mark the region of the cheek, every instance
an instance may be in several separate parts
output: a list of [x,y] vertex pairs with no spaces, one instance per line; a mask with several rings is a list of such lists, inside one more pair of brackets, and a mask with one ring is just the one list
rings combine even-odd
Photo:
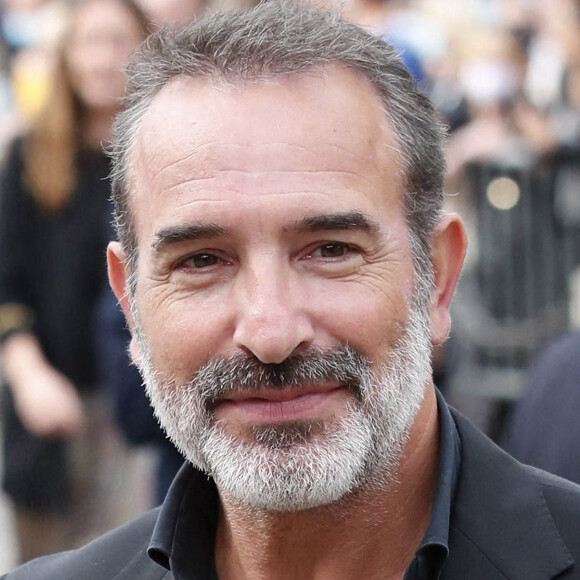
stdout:
[[224,300],[214,299],[201,299],[195,296],[186,296],[164,295],[157,288],[143,293],[138,301],[141,327],[149,342],[154,367],[162,377],[174,377],[179,383],[190,378],[197,369],[215,355],[221,353],[231,331],[227,311]]
[[405,326],[408,314],[406,294],[402,288],[384,289],[358,283],[343,282],[332,292],[327,292],[322,299],[311,296],[310,300],[313,305],[313,315],[317,327],[328,335],[325,342],[348,344],[364,356],[372,360],[382,359],[400,335],[400,329]]

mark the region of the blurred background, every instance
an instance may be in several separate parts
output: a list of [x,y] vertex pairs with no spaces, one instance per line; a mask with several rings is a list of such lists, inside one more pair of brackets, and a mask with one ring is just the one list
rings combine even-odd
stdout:
[[[1,405],[3,494],[0,498],[0,573],[35,555],[74,546],[160,502],[181,460],[153,421],[138,375],[126,357],[127,330],[105,279],[104,249],[111,234],[106,160],[101,149],[110,137],[111,123],[123,95],[123,68],[129,55],[148,32],[163,24],[177,26],[212,9],[253,5],[243,0],[0,0],[0,332],[3,378]],[[461,213],[468,226],[470,245],[465,269],[455,300],[451,338],[434,356],[435,382],[450,402],[518,458],[580,482],[580,336],[580,190],[580,0],[318,0],[341,9],[346,16],[393,43],[449,128],[447,206]]]

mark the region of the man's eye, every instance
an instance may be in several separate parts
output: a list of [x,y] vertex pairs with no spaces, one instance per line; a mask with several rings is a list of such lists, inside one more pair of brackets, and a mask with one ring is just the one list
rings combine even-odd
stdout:
[[199,269],[207,268],[213,266],[222,262],[220,258],[214,254],[206,252],[201,252],[194,255],[189,258],[186,263],[191,267]]
[[335,242],[331,243],[327,243],[320,246],[319,245],[318,252],[321,258],[333,258],[342,257],[346,255],[350,250],[349,245],[342,243]]

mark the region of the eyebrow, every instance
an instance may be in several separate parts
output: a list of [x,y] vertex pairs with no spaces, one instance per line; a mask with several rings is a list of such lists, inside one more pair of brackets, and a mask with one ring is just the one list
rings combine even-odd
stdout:
[[371,233],[376,233],[380,228],[379,224],[368,217],[361,212],[357,211],[351,211],[347,212],[341,212],[311,216],[300,219],[292,226],[285,231],[310,232],[340,230],[356,230]]
[[[343,230],[356,230],[371,233],[377,232],[381,227],[377,223],[358,211],[350,211],[304,217],[291,226],[284,228],[285,232],[309,232]],[[226,230],[215,223],[198,223],[194,224],[178,225],[162,229],[155,234],[152,246],[156,252],[161,252],[165,248],[172,245],[187,241],[214,239],[226,234]]]
[[182,242],[216,238],[225,234],[225,230],[220,226],[214,223],[198,223],[196,224],[178,225],[162,229],[155,234],[152,246],[154,250],[158,252],[162,251],[165,247]]

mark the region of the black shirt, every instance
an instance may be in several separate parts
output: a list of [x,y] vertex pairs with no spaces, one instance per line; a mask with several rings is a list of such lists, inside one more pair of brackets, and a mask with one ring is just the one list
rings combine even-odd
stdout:
[[[173,573],[175,580],[217,580],[214,562],[214,541],[217,525],[219,496],[215,485],[211,479],[187,463],[179,473],[169,491],[156,524],[148,550],[149,555],[153,560]],[[460,442],[454,421],[442,396],[437,392],[440,434],[440,457],[436,489],[430,523],[423,539],[405,575],[404,580],[437,580],[449,552],[448,544],[450,512],[460,461]]]

